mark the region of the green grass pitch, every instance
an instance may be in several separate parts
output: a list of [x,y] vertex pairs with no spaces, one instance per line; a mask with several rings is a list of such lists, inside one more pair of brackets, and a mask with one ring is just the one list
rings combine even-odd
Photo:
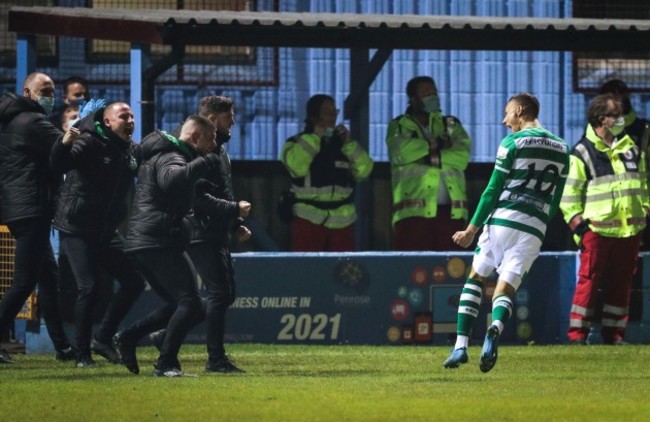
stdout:
[[59,363],[50,355],[14,355],[16,365],[0,365],[0,420],[4,422],[27,421],[349,421],[647,421],[650,416],[650,370],[650,346],[500,346],[498,364],[489,374],[482,374],[478,368],[479,347],[470,347],[470,362],[455,371],[441,367],[449,352],[449,347],[405,346],[306,346],[235,344],[228,346],[231,357],[248,373],[239,375],[204,374],[205,345],[183,345],[180,357],[184,370],[198,376],[173,379],[154,378],[150,372],[156,355],[152,347],[138,348],[141,375],[130,375],[123,366],[109,364],[97,356],[101,367],[94,369],[76,369],[72,363]]

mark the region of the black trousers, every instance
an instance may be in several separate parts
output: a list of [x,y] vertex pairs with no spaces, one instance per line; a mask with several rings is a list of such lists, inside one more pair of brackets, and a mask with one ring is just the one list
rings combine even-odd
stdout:
[[202,320],[205,310],[204,305],[199,297],[192,269],[192,264],[188,256],[178,249],[153,249],[133,252],[131,257],[154,291],[165,301],[166,305],[154,311],[135,323],[124,331],[124,335],[136,339],[159,329],[166,328],[166,333],[156,367],[160,369],[179,368],[178,355],[179,350],[187,334],[196,324]]
[[215,361],[225,354],[224,342],[225,326],[225,317],[227,309],[235,301],[235,281],[231,255],[228,248],[220,248],[219,246],[207,243],[189,245],[187,252],[194,264],[196,270],[205,286],[207,294],[206,301],[206,338],[208,354],[208,360]]
[[123,250],[123,239],[116,231],[110,239],[104,240],[61,233],[60,237],[61,245],[67,256],[77,284],[78,293],[75,305],[76,345],[80,356],[90,356],[90,345],[92,333],[93,317],[93,311],[97,301],[97,294],[100,289],[101,283],[106,281],[102,274],[106,273],[118,281],[119,287],[114,293],[102,320],[96,336],[98,341],[110,344],[119,324],[129,311],[136,300],[144,289],[144,280]]
[[14,276],[11,286],[0,303],[0,333],[4,332],[12,322],[33,290],[38,284],[38,305],[46,324],[47,330],[56,350],[60,351],[66,349],[70,346],[64,331],[58,304],[58,269],[50,242],[50,234],[51,228],[49,219],[39,218],[28,218],[6,224],[15,240]]

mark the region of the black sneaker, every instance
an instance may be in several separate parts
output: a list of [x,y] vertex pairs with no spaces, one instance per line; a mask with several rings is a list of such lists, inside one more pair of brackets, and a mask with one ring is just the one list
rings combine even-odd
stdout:
[[118,364],[122,362],[120,356],[115,348],[113,344],[99,342],[98,340],[94,339],[91,342],[90,347],[91,351],[100,355],[113,364]]
[[121,362],[132,374],[139,374],[139,368],[136,355],[136,342],[130,339],[122,332],[118,332],[113,338],[113,342],[121,357]]
[[15,363],[8,353],[5,349],[0,349],[0,364],[13,364]]
[[208,372],[231,373],[245,373],[245,371],[237,367],[230,359],[228,355],[225,355],[215,360],[209,360],[206,364],[205,371]]
[[55,357],[57,361],[65,362],[75,360],[77,359],[77,355],[76,350],[72,347],[68,347],[68,348],[61,350],[57,350]]
[[154,332],[149,335],[149,339],[159,352],[161,351],[164,340],[165,339],[166,331],[167,330],[163,329]]
[[77,368],[94,368],[98,367],[98,364],[89,356],[81,356],[77,358],[76,365]]

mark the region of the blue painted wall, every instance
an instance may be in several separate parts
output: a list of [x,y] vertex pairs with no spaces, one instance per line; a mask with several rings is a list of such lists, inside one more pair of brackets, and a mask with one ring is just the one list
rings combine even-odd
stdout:
[[[430,75],[437,80],[444,113],[458,116],[473,139],[472,162],[492,162],[499,142],[508,132],[501,124],[503,108],[508,97],[518,92],[527,91],[538,95],[542,106],[540,120],[549,129],[573,144],[578,140],[584,129],[585,107],[591,96],[573,92],[572,67],[572,54],[560,52],[476,51],[430,51],[400,50],[394,52],[371,87],[370,136],[368,142],[371,155],[377,160],[388,160],[384,139],[388,121],[404,112],[407,102],[405,87],[407,80],[418,75]],[[195,86],[164,85],[172,72],[161,76],[157,90],[156,123],[162,129],[174,128],[185,116],[196,111],[198,100],[201,96],[215,93],[235,98],[237,124],[230,145],[232,159],[276,160],[286,139],[301,130],[305,114],[304,105],[311,94],[322,93],[333,94],[340,108],[349,91],[349,51],[342,49],[313,49],[279,48],[279,87]],[[533,2],[526,0],[412,0],[404,1],[382,0],[281,0],[280,11],[354,13],[425,14],[562,18],[571,15],[572,0],[540,0]],[[83,61],[84,43],[81,39],[61,38],[59,42],[59,67],[41,69],[60,81],[73,74],[81,74],[93,78],[108,72],[112,75],[128,75],[128,65],[88,64]],[[111,100],[129,100],[128,86],[96,86],[93,93]],[[633,104],[640,116],[650,116],[650,95],[634,95]],[[263,48],[257,50],[258,60],[267,62],[273,59],[273,49]],[[66,6],[83,5],[84,0],[61,0],[58,4]],[[259,10],[272,10],[272,0],[259,0]],[[5,76],[13,70],[0,68],[0,76]],[[234,71],[222,65],[216,72]],[[1,87],[13,91],[13,83]]]

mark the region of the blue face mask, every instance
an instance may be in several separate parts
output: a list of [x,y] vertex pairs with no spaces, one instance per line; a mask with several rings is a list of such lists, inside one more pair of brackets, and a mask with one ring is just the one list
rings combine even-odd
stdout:
[[39,96],[37,101],[40,106],[45,110],[46,114],[49,114],[53,109],[55,101],[55,98],[53,97]]
[[432,95],[422,98],[423,107],[423,110],[428,113],[433,113],[442,111],[441,110],[439,97],[436,95]]

